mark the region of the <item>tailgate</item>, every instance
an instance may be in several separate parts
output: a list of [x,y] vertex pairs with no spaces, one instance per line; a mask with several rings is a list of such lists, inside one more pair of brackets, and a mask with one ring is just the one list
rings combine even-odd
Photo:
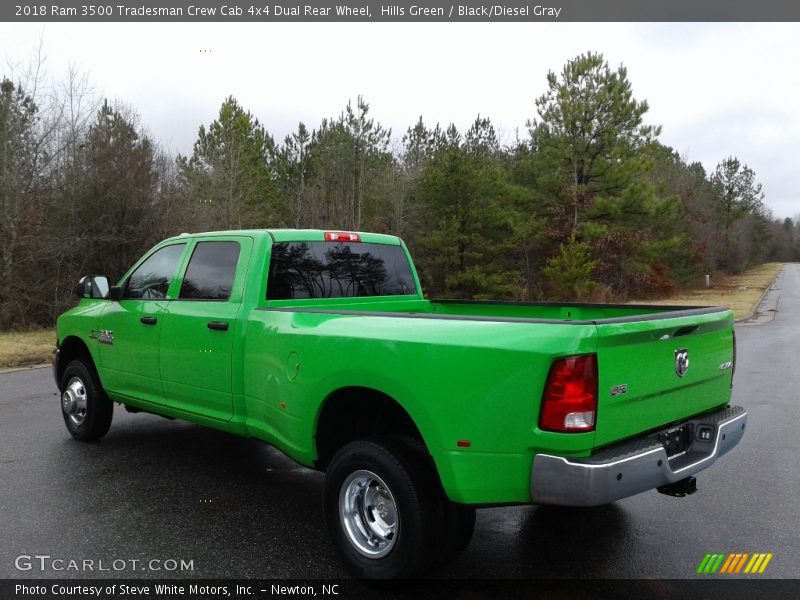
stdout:
[[639,320],[616,319],[596,322],[598,337],[598,407],[595,446],[605,445],[727,404],[730,400],[733,355],[732,312],[720,309],[712,312],[694,311],[692,315],[663,318],[656,316]]

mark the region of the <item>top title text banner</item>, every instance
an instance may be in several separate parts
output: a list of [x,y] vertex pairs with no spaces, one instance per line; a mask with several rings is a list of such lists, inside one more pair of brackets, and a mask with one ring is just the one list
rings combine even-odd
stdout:
[[365,0],[342,2],[321,1],[305,4],[255,0],[164,0],[153,2],[142,0],[111,0],[108,4],[83,2],[79,0],[53,0],[46,2],[12,0],[0,3],[0,21],[35,22],[72,22],[87,21],[110,22],[227,22],[464,22],[619,22],[786,21],[800,21],[800,3],[795,0],[649,0],[562,0],[544,4],[514,1],[501,3],[479,2],[468,0],[457,3],[438,1],[419,3],[388,3]]

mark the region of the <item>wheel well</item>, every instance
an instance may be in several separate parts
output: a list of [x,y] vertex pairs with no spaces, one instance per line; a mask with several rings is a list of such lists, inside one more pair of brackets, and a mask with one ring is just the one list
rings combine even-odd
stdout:
[[68,336],[60,346],[57,370],[57,378],[60,383],[62,379],[64,370],[69,363],[74,360],[82,360],[88,369],[96,374],[96,368],[91,353],[83,340],[75,336]]
[[317,460],[314,465],[321,470],[325,470],[331,459],[341,447],[353,441],[383,435],[400,435],[410,437],[424,445],[424,441],[416,425],[402,406],[392,398],[385,394],[373,389],[361,387],[348,387],[336,391],[327,398],[320,414],[316,431]]

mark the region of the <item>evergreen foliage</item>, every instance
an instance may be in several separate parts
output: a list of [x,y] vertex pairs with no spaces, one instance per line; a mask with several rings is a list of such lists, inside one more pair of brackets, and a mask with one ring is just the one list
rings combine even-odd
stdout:
[[140,125],[132,108],[93,101],[84,81],[71,74],[69,81],[44,95],[38,79],[1,78],[0,89],[0,326],[48,324],[72,301],[71,290],[81,273],[103,273],[116,278],[155,241],[180,232],[252,227],[284,227],[374,231],[398,234],[408,242],[429,297],[524,300],[605,301],[663,295],[702,282],[702,275],[720,270],[735,272],[766,260],[800,260],[800,218],[776,220],[764,206],[764,193],[754,171],[735,156],[722,159],[712,173],[659,142],[660,127],[647,123],[648,103],[636,97],[624,65],[613,69],[600,53],[587,52],[568,61],[560,71],[547,73],[543,94],[532,103],[527,132],[506,146],[489,118],[479,115],[465,131],[452,124],[427,125],[422,116],[398,139],[372,115],[370,105],[360,96],[314,128],[303,123],[278,143],[263,124],[231,95],[222,102],[216,119],[199,127],[191,156],[170,157]]

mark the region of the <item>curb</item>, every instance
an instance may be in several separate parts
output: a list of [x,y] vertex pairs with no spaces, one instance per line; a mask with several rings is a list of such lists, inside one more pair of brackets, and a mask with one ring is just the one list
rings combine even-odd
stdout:
[[749,314],[743,317],[734,320],[735,323],[743,323],[753,318],[756,313],[758,308],[763,302],[765,298],[772,288],[776,281],[780,278],[784,271],[785,267],[785,263],[778,272],[773,280],[767,286],[757,302],[753,304],[752,308]]
[[18,372],[22,371],[33,370],[52,367],[52,363],[45,363],[41,364],[25,366],[13,367],[0,369],[0,375],[5,374]]

